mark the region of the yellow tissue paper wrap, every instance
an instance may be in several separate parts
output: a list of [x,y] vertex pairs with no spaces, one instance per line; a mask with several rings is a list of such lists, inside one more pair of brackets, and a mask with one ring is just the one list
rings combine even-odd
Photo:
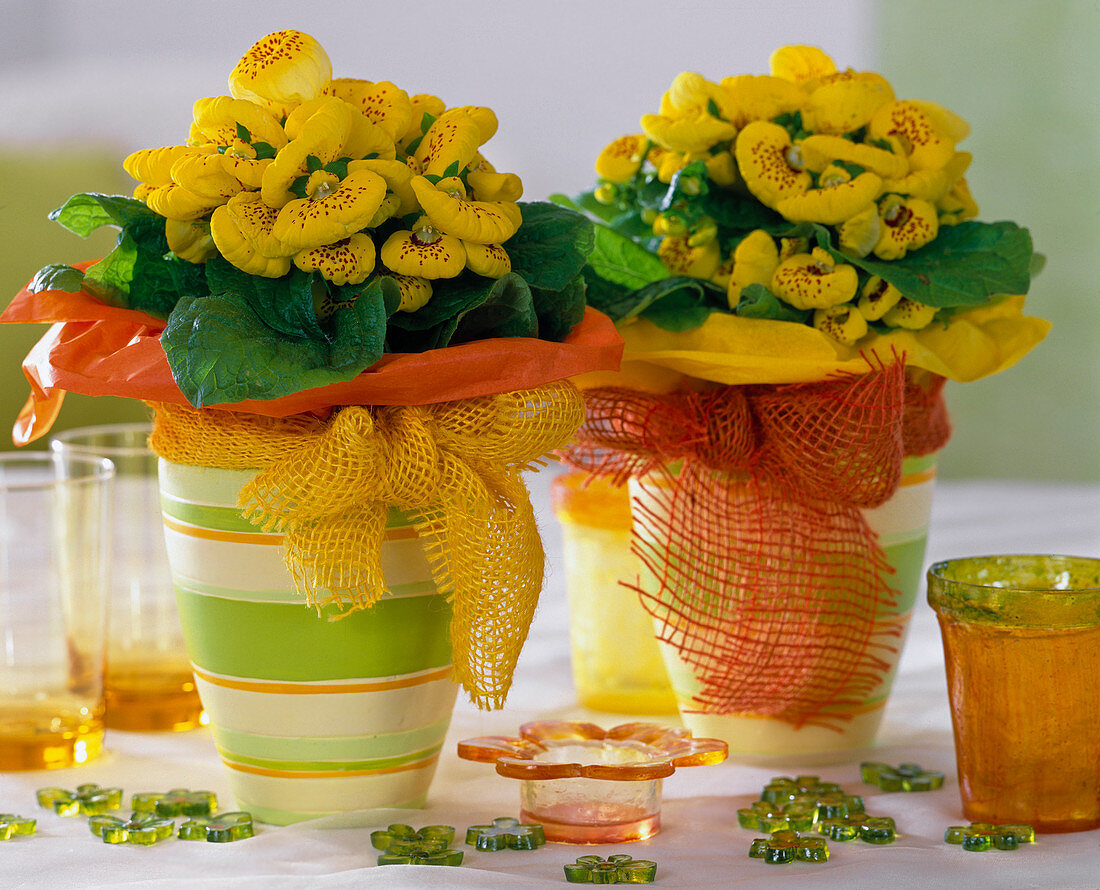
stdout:
[[178,463],[260,472],[239,492],[238,505],[256,526],[284,533],[285,561],[297,587],[311,606],[333,603],[345,614],[372,606],[386,591],[380,559],[382,537],[390,507],[412,513],[439,590],[450,597],[453,607],[451,634],[456,679],[480,708],[502,706],[543,585],[544,554],[522,472],[535,466],[543,455],[566,444],[583,419],[583,399],[572,383],[558,382],[532,389],[424,406],[346,407],[322,421],[309,415],[275,418],[158,403],[151,446],[162,457]]
[[579,381],[584,388],[605,385],[635,387],[650,391],[669,391],[687,377],[724,385],[805,383],[827,379],[839,373],[866,373],[869,356],[888,364],[902,356],[909,369],[922,369],[958,382],[969,382],[1008,369],[1047,335],[1049,322],[1023,314],[1024,295],[1012,295],[994,304],[955,314],[948,325],[933,324],[919,331],[898,329],[860,341],[860,349],[844,345],[815,328],[788,322],[748,318],[713,312],[700,327],[682,332],[667,331],[641,318],[618,326],[625,343],[621,373],[596,372],[584,375]]

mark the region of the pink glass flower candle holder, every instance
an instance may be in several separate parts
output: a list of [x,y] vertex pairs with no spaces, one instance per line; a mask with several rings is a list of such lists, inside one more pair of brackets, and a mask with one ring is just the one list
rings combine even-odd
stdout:
[[649,838],[660,831],[661,780],[673,774],[677,767],[708,765],[721,762],[727,758],[727,744],[719,739],[693,738],[688,730],[647,723],[627,723],[607,730],[590,723],[571,721],[539,721],[521,725],[519,737],[491,736],[464,740],[458,744],[458,756],[468,760],[494,763],[498,775],[521,780],[521,821],[542,823],[547,841],[578,844],[619,843]]

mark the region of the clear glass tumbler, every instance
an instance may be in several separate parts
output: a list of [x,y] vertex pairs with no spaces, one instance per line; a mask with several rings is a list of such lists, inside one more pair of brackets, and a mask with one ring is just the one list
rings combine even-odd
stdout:
[[157,457],[147,445],[152,426],[143,422],[79,428],[58,433],[49,442],[56,455],[97,455],[109,458],[116,466],[110,593],[105,719],[107,728],[135,731],[191,730],[206,721],[185,647],[166,552],[159,491]]
[[943,640],[963,811],[970,821],[1029,824],[1038,832],[1078,831],[1100,826],[1100,559],[1064,556],[1010,555],[957,559],[933,564],[928,573],[928,598],[939,619]]
[[108,459],[29,452],[0,454],[0,770],[25,770],[69,767],[94,759],[102,750],[104,702],[104,666],[111,493],[115,468]]

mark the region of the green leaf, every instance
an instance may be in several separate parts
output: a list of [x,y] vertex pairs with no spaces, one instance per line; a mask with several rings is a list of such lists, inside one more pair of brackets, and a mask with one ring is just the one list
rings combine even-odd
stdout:
[[248,304],[260,319],[276,331],[293,338],[323,339],[324,335],[314,309],[313,292],[314,275],[295,268],[281,278],[272,279],[245,273],[220,256],[214,256],[206,261],[206,275],[211,293],[225,295]]
[[460,163],[457,159],[449,165],[443,172],[443,178],[446,178],[458,176],[461,167]]
[[165,219],[152,211],[143,202],[124,196],[112,196],[95,193],[85,193],[72,196],[62,207],[52,212],[48,217],[83,238],[105,225],[116,226],[129,232],[133,239],[148,249],[161,253],[169,251],[164,231]]
[[269,143],[263,141],[252,143],[252,147],[255,151],[257,160],[270,159],[275,157],[277,153],[275,148]]
[[420,125],[421,135],[426,134],[437,118],[428,112],[424,112],[421,119]]
[[335,160],[323,166],[323,170],[333,174],[341,179],[347,177],[347,168],[352,159],[346,157]]
[[655,310],[655,316],[665,322],[661,326],[671,330],[682,330],[698,326],[710,311],[724,303],[724,291],[712,283],[686,276],[670,276],[632,290],[618,289],[606,286],[606,282],[586,276],[588,287],[588,304],[608,315],[613,321],[617,322],[641,315],[649,319],[648,310],[658,302],[680,290],[691,295],[692,305],[707,306],[706,314],[696,314],[692,317],[702,319],[683,327],[673,320],[666,320],[672,311],[687,304],[684,297],[670,303],[663,310]]
[[776,297],[765,285],[756,283],[742,288],[739,301],[733,310],[734,314],[742,317],[794,322],[807,325],[812,317],[812,310],[799,310]]
[[559,290],[565,287],[579,275],[593,249],[594,241],[593,224],[582,215],[554,204],[545,202],[520,203],[523,221],[519,229],[505,244],[511,263],[512,271],[522,276],[531,286],[551,290]]
[[832,255],[839,261],[852,264],[895,285],[905,296],[918,302],[937,307],[979,306],[988,303],[993,296],[1003,294],[1025,294],[1030,286],[1030,267],[1033,256],[1032,240],[1028,231],[1011,222],[983,223],[971,221],[941,228],[935,240],[899,260],[886,262],[869,257],[850,257],[830,248]]
[[323,168],[323,164],[319,157],[318,157],[311,154],[306,156],[306,163],[307,171],[311,174],[317,172]]
[[388,276],[376,276],[367,282],[355,285],[346,285],[338,286],[326,281],[335,301],[342,303],[350,303],[357,299],[359,295],[377,282],[382,287],[383,305],[387,318],[397,311],[400,304],[401,295],[400,288],[395,280]]
[[583,276],[578,276],[563,289],[555,291],[532,287],[531,291],[538,320],[538,336],[542,339],[557,342],[564,340],[584,315],[586,304],[586,284]]
[[520,276],[514,274],[497,279],[490,288],[484,301],[458,317],[456,329],[449,342],[452,344],[482,339],[506,337],[538,337],[539,325],[531,290]]
[[380,282],[368,287],[351,306],[335,314],[333,341],[288,337],[265,325],[249,305],[224,294],[181,298],[161,338],[175,380],[189,402],[197,407],[238,402],[245,399],[268,400],[310,388],[352,379],[381,357],[385,330],[383,286]]
[[244,143],[251,143],[251,135],[248,129],[244,125],[239,122],[235,122],[236,137]]
[[56,290],[71,293],[80,293],[84,276],[83,272],[71,266],[60,264],[50,264],[39,270],[32,280],[28,288],[32,294],[50,290]]
[[588,265],[592,273],[612,283],[621,285],[630,291],[668,276],[668,271],[659,257],[639,245],[629,238],[605,226],[595,226],[594,248],[589,258]]
[[595,199],[593,191],[587,191],[572,199],[563,194],[557,193],[549,196],[549,200],[553,203],[576,212],[584,213],[593,219],[609,222],[622,212],[618,206],[603,204]]
[[666,330],[677,332],[694,329],[702,325],[714,308],[706,304],[700,292],[681,285],[651,304],[640,313],[641,317]]
[[790,228],[791,223],[775,212],[750,196],[740,195],[727,189],[712,189],[709,193],[700,197],[696,203],[702,214],[711,217],[720,228],[737,232],[763,229],[771,234],[778,234]]
[[115,248],[99,262],[86,270],[83,283],[85,289],[107,304],[143,311],[160,318],[167,318],[181,295],[201,295],[207,292],[203,267],[190,263],[171,254],[164,255],[151,252],[137,242],[127,230],[120,235]]

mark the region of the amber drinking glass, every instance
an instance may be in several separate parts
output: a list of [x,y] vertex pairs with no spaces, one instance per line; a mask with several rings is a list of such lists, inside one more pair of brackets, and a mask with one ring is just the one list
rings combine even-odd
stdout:
[[157,457],[148,446],[151,424],[133,423],[78,428],[55,434],[49,443],[55,454],[108,457],[118,470],[114,487],[114,523],[112,527],[105,723],[108,728],[135,731],[189,730],[206,722],[183,639],[165,545],[158,479]]
[[1031,824],[1038,832],[1063,832],[1100,828],[1100,559],[1067,556],[1009,555],[957,559],[933,564],[928,573],[928,598],[939,619],[943,641],[963,812],[970,821]]

